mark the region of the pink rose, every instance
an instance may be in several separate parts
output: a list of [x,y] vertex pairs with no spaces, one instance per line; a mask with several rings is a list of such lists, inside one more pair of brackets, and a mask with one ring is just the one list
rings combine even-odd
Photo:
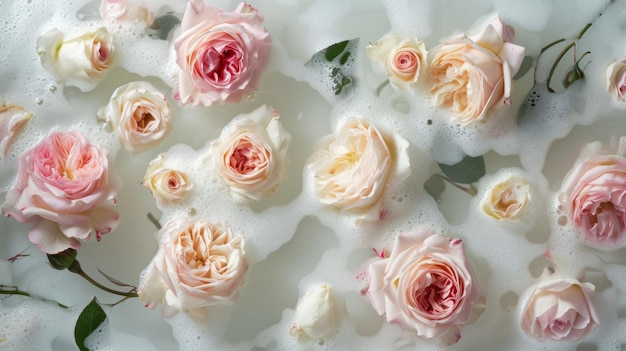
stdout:
[[426,338],[435,338],[451,332],[458,338],[458,331],[472,316],[472,305],[481,298],[477,281],[465,253],[463,242],[459,239],[451,239],[435,233],[432,229],[422,227],[411,233],[396,236],[390,256],[371,263],[369,267],[369,285],[363,291],[377,312],[385,316],[388,321]]
[[611,95],[615,96],[618,100],[622,102],[626,100],[626,58],[622,58],[621,60],[611,63],[608,67],[606,73],[607,89]]
[[464,36],[444,42],[435,49],[429,65],[430,91],[433,95],[435,106],[444,106],[451,109],[457,117],[458,122],[465,125],[484,118],[489,109],[503,103],[509,103],[510,92],[512,87],[512,78],[518,70],[523,60],[525,53],[525,48],[510,42],[513,36],[513,29],[496,18],[480,32],[472,36]]
[[523,306],[521,325],[523,330],[529,337],[541,341],[549,340],[562,341],[577,341],[589,334],[599,323],[595,309],[589,295],[595,288],[591,283],[582,283],[573,278],[559,277],[544,280],[530,288],[530,296]]
[[418,41],[416,37],[404,37],[388,34],[380,39],[375,43],[367,46],[366,51],[367,56],[375,63],[384,70],[386,75],[393,87],[398,88],[403,88],[415,84],[419,78],[426,60],[427,53],[423,41]]
[[596,246],[613,248],[623,246],[626,238],[626,137],[620,137],[619,144],[614,139],[610,146],[604,146],[599,142],[594,142],[586,145],[573,168],[567,174],[562,182],[559,199],[569,218],[576,227],[581,230],[588,242]]
[[260,74],[266,63],[271,44],[270,37],[263,25],[263,17],[256,9],[242,2],[234,12],[226,12],[203,1],[189,1],[181,25],[183,34],[175,40],[175,47],[179,69],[177,82],[172,96],[183,105],[190,103],[195,106],[208,106],[214,104],[220,105],[239,101],[255,91]]
[[6,196],[6,201],[2,207],[3,214],[14,218],[23,223],[34,223],[29,233],[29,239],[45,253],[57,253],[66,249],[80,247],[79,240],[87,240],[93,231],[99,241],[101,235],[108,233],[118,225],[119,216],[114,207],[117,188],[109,178],[107,152],[91,142],[77,131],[64,132],[54,131],[33,148],[21,155],[16,183]]
[[101,18],[115,21],[130,22],[140,22],[142,21],[149,25],[154,21],[155,17],[153,13],[148,9],[142,1],[138,0],[102,0],[99,9],[99,11]]
[[150,266],[144,273],[139,288],[140,299],[148,307],[153,307],[159,302],[164,302],[164,315],[171,315],[177,311],[182,311],[199,321],[206,319],[206,307],[215,305],[236,302],[242,284],[248,267],[245,257],[244,242],[243,238],[233,234],[228,227],[202,220],[179,223],[169,222],[161,230],[161,247],[154,259],[154,270]]

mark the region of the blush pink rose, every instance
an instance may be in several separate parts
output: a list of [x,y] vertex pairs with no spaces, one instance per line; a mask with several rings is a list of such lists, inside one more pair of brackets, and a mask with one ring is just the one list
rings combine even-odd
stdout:
[[109,178],[107,152],[91,142],[77,131],[64,132],[54,131],[33,148],[22,154],[19,160],[19,168],[16,182],[6,195],[6,201],[2,206],[2,213],[23,223],[33,223],[29,236],[30,241],[39,247],[43,252],[53,254],[67,249],[80,247],[80,240],[87,240],[93,232],[99,241],[101,235],[108,233],[116,227],[120,218],[114,207],[117,187]]
[[418,80],[426,62],[427,53],[424,43],[415,37],[404,37],[388,34],[383,37],[373,44],[367,46],[366,51],[367,56],[380,68],[384,70],[386,75],[393,87],[401,89],[415,84]]
[[521,324],[523,330],[529,337],[541,341],[551,340],[560,341],[576,341],[585,337],[599,325],[598,316],[589,294],[596,288],[590,283],[582,283],[576,279],[564,277],[557,277],[544,280],[529,289],[530,295],[523,308]]
[[101,18],[114,21],[129,22],[145,22],[149,26],[155,19],[154,13],[149,10],[141,0],[103,0],[100,4],[99,11]]
[[610,64],[607,68],[606,75],[607,85],[607,89],[611,95],[615,96],[619,101],[626,101],[626,57],[614,62]]
[[369,264],[369,286],[362,290],[378,314],[384,315],[389,322],[399,325],[406,330],[426,338],[433,338],[443,336],[452,332],[458,341],[460,328],[469,321],[472,316],[473,305],[481,299],[478,283],[465,253],[463,242],[459,239],[451,239],[435,233],[431,229],[422,227],[411,233],[397,236],[389,257],[385,257]]
[[615,140],[608,146],[603,146],[599,141],[586,145],[573,168],[567,174],[562,183],[560,193],[561,204],[566,211],[570,220],[584,235],[587,242],[601,248],[614,248],[623,246],[626,241],[626,137],[621,137],[619,143]]
[[464,125],[484,118],[488,110],[500,104],[509,103],[510,94],[512,87],[512,78],[518,70],[525,55],[525,48],[512,43],[513,29],[496,18],[477,34],[470,36],[466,36],[446,41],[435,49],[429,64],[429,89],[434,98],[434,105],[449,108],[457,117],[457,121]]
[[270,36],[262,25],[263,17],[257,10],[245,3],[241,3],[234,12],[225,12],[221,9],[211,6],[206,1],[189,1],[181,25],[183,34],[175,40],[176,61],[179,68],[177,82],[172,96],[183,105],[206,106],[214,104],[221,105],[239,101],[253,93],[256,89],[260,74],[266,64],[271,44]]

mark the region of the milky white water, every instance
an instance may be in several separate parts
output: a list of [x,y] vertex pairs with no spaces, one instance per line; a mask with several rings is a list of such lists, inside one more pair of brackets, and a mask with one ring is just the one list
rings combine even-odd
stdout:
[[[580,246],[569,226],[559,226],[554,195],[583,144],[597,140],[608,143],[612,136],[626,135],[625,106],[610,99],[605,86],[605,67],[626,53],[626,1],[571,1],[565,2],[494,0],[469,1],[281,0],[251,2],[263,15],[273,42],[271,59],[254,100],[223,107],[176,109],[173,133],[162,144],[138,155],[129,155],[96,119],[95,111],[107,102],[116,86],[135,80],[148,80],[170,97],[175,71],[173,42],[150,39],[144,32],[143,24],[121,25],[102,22],[97,15],[99,1],[69,0],[58,2],[39,0],[18,1],[0,0],[0,97],[8,103],[21,105],[34,115],[5,159],[0,159],[0,192],[12,186],[19,156],[53,129],[78,129],[116,155],[115,166],[124,183],[118,197],[121,225],[101,240],[85,242],[77,255],[85,271],[97,277],[97,267],[117,279],[135,285],[157,249],[157,231],[145,214],[152,213],[162,222],[194,216],[220,222],[245,237],[249,270],[237,305],[210,309],[209,325],[197,325],[182,313],[163,321],[159,310],[146,310],[136,298],[106,310],[109,321],[90,340],[93,350],[392,350],[438,350],[439,342],[411,336],[378,316],[360,292],[367,282],[357,278],[362,262],[373,256],[372,248],[390,247],[396,235],[424,224],[450,236],[462,238],[486,297],[487,309],[477,321],[464,327],[461,340],[451,350],[509,350],[554,349],[615,350],[626,349],[626,251],[601,252]],[[495,13],[516,29],[516,42],[535,58],[543,46],[562,37],[573,39],[586,22],[594,22],[578,45],[578,52],[591,51],[585,79],[559,94],[549,93],[544,84],[532,87],[533,71],[516,81],[510,105],[496,110],[486,122],[463,128],[450,121],[448,112],[432,108],[422,86],[412,93],[396,93],[388,85],[378,96],[375,89],[385,78],[374,73],[363,48],[389,32],[417,35],[431,49],[442,39],[479,27]],[[334,131],[347,117],[363,116],[385,133],[398,133],[410,142],[411,176],[402,183],[389,185],[383,200],[387,215],[382,221],[362,222],[359,217],[323,206],[312,194],[311,177],[304,166],[318,139]],[[115,303],[116,297],[100,291],[70,273],[51,270],[43,253],[30,246],[27,257],[12,264],[0,261],[0,285],[16,285],[36,296],[73,306],[68,311],[49,303],[14,297],[0,299],[0,350],[67,350],[73,347],[73,327],[78,314],[94,295],[103,303]],[[284,129],[291,134],[288,177],[274,196],[246,206],[235,205],[225,187],[199,162],[221,130],[235,115],[251,112],[264,103],[278,111]],[[580,343],[538,343],[525,336],[518,325],[524,289],[534,283],[548,263],[543,254],[549,246],[560,263],[557,272],[576,277],[587,269],[584,279],[597,285],[593,298],[600,317],[600,327]],[[70,33],[104,25],[112,32],[118,55],[115,67],[100,84],[84,92],[75,87],[63,87],[42,68],[34,46],[40,34],[55,27]],[[341,310],[338,328],[323,340],[300,345],[288,335],[298,297],[322,283],[331,286]],[[532,201],[522,222],[505,224],[488,219],[478,205],[488,186],[508,172],[522,173],[531,185]],[[158,210],[150,193],[140,185],[149,161],[165,151],[171,164],[188,173],[195,186],[191,197],[180,205]],[[314,53],[340,40],[360,38],[351,72],[357,80],[350,93],[337,98],[319,72],[304,66]],[[475,198],[448,186],[438,204],[421,186],[437,168],[435,162],[455,163],[465,155],[485,155],[487,174],[478,184]],[[28,226],[0,217],[0,258],[6,259],[29,247]],[[537,81],[545,82],[550,67],[563,45],[545,52],[538,64]],[[152,1],[149,6],[155,13],[167,3],[168,10],[182,14],[186,1]],[[214,1],[227,10],[235,9],[236,1]],[[564,68],[575,62],[570,51],[561,64]],[[564,74],[557,70],[555,82]]]

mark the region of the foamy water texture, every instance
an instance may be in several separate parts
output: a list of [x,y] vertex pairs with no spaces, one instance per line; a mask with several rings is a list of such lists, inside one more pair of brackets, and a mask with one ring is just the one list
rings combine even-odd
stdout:
[[[626,348],[626,251],[600,252],[580,244],[568,223],[564,223],[555,201],[560,183],[584,143],[626,135],[625,104],[612,100],[606,90],[605,67],[626,54],[626,1],[570,1],[564,2],[497,0],[412,1],[408,0],[301,1],[293,0],[250,1],[265,17],[265,24],[273,40],[271,59],[256,95],[241,103],[224,107],[182,109],[170,98],[176,70],[173,42],[151,39],[144,31],[145,24],[116,24],[98,19],[99,1],[0,0],[0,99],[22,106],[34,116],[0,164],[0,191],[6,191],[13,183],[19,155],[42,139],[51,130],[78,129],[109,150],[124,185],[118,197],[121,226],[100,241],[85,242],[78,255],[84,270],[97,277],[97,268],[120,280],[136,285],[157,249],[157,231],[145,215],[151,211],[163,223],[197,217],[225,225],[246,239],[246,254],[250,266],[237,305],[211,308],[208,325],[197,325],[183,313],[163,321],[159,308],[151,311],[132,299],[112,308],[104,306],[109,320],[87,341],[93,350],[437,350],[440,342],[413,336],[380,318],[359,291],[368,283],[360,278],[364,261],[373,256],[372,248],[390,248],[395,236],[425,224],[448,236],[462,238],[486,297],[486,310],[479,319],[463,328],[461,340],[449,350],[618,350]],[[533,70],[515,82],[510,105],[494,111],[487,121],[466,127],[458,126],[446,111],[433,108],[422,85],[411,92],[397,93],[388,85],[378,95],[375,90],[386,78],[375,74],[363,48],[389,32],[417,36],[431,49],[442,39],[480,27],[496,14],[516,29],[516,40],[535,59],[542,47],[562,37],[569,39],[545,52]],[[365,118],[386,134],[397,133],[410,142],[411,176],[400,184],[390,184],[383,198],[384,218],[371,223],[320,204],[312,192],[312,176],[304,168],[317,140],[337,129],[342,122],[353,116]],[[12,297],[0,300],[0,350],[72,350],[74,323],[83,307],[96,295],[101,303],[116,303],[116,297],[97,290],[69,272],[52,271],[42,253],[32,246],[25,252],[31,255],[11,264],[0,262],[0,285],[16,285],[36,296],[73,306],[66,311],[52,303]],[[263,103],[275,108],[286,131],[291,134],[288,177],[274,196],[243,206],[236,205],[203,159],[220,131],[235,115],[251,112]],[[601,325],[582,342],[540,343],[530,339],[521,331],[519,321],[526,288],[535,283],[546,266],[597,285],[593,297]],[[131,157],[97,120],[95,112],[106,103],[116,87],[138,79],[147,80],[166,93],[175,109],[173,133],[159,146]],[[54,28],[70,33],[106,26],[113,35],[117,53],[114,69],[93,90],[65,87],[42,68],[34,46],[40,34]],[[336,330],[324,339],[300,345],[288,333],[298,298],[323,283],[331,287],[341,314]],[[516,223],[502,223],[486,217],[479,207],[487,188],[509,173],[524,174],[531,187],[531,201],[523,219]],[[437,168],[436,162],[455,163],[465,155],[485,155],[487,174],[477,184],[478,195],[472,197],[448,185],[439,203],[424,191],[423,184]],[[195,188],[186,201],[158,210],[149,192],[140,184],[149,161],[165,151],[168,164],[186,172]],[[346,94],[334,96],[331,81],[305,65],[314,53],[333,43],[360,37],[349,69],[357,79]],[[589,22],[594,23],[576,46],[577,57],[590,50],[584,79],[561,93],[549,93],[545,84],[550,67],[563,47]],[[0,257],[6,259],[29,247],[27,226],[3,217],[0,221]],[[148,1],[153,12],[182,14],[186,1]],[[570,50],[555,73],[555,84],[575,62]],[[232,11],[236,1],[213,1],[216,5]],[[554,263],[549,263],[544,255],[548,247]]]

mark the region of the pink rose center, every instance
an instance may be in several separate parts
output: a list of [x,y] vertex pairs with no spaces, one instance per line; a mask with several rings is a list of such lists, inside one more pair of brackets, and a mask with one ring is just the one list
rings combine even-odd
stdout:
[[445,318],[455,311],[461,299],[464,295],[464,288],[463,284],[459,284],[460,279],[456,271],[446,264],[441,262],[436,262],[429,259],[419,265],[419,269],[423,272],[413,284],[413,289],[412,294],[409,298],[413,306],[417,309],[419,314],[426,316],[430,319],[441,319]]
[[233,151],[229,159],[229,166],[232,171],[239,174],[248,174],[255,171],[266,168],[268,165],[269,154],[266,150],[262,150],[248,139],[245,138],[240,140],[238,144]]
[[395,58],[395,64],[398,70],[404,73],[416,73],[419,61],[415,53],[410,51],[401,51]]
[[148,133],[155,129],[155,123],[157,122],[155,118],[149,110],[142,106],[139,106],[133,113],[133,121],[136,123],[133,129],[140,133],[144,133],[148,132]]
[[193,71],[195,76],[208,81],[216,85],[227,85],[232,81],[237,79],[241,74],[244,69],[244,51],[236,40],[230,36],[224,35],[225,38],[221,38],[212,43],[199,52],[198,58],[193,65]]
[[584,216],[583,221],[586,222],[585,227],[590,228],[590,232],[594,235],[595,240],[603,242],[614,242],[621,238],[625,231],[626,227],[626,217],[624,212],[616,209],[614,204],[611,202],[602,202],[595,208],[591,208],[583,211]]
[[95,47],[94,49],[97,55],[96,58],[99,63],[104,63],[108,61],[110,53],[108,45],[103,45],[103,43],[99,42],[95,42]]
[[169,192],[171,193],[175,193],[179,191],[180,189],[180,183],[178,179],[173,175],[170,175],[167,182]]

